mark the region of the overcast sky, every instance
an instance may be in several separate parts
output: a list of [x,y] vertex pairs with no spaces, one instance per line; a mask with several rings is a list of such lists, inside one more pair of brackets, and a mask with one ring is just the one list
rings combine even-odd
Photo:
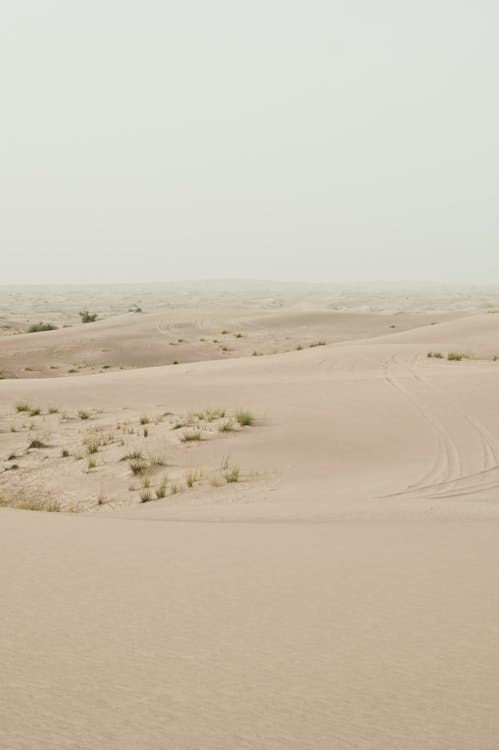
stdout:
[[151,281],[227,277],[322,280],[414,280],[499,281],[499,46],[497,42],[499,4],[494,0],[185,0],[7,0],[0,5],[0,282]]

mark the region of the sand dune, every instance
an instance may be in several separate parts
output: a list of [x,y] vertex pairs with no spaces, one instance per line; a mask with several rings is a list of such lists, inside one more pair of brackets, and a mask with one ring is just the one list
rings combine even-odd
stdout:
[[[1,510],[4,686],[0,700],[0,745],[10,748],[288,748],[453,748],[496,748],[499,729],[495,701],[499,680],[496,652],[499,466],[499,364],[490,358],[499,350],[499,315],[481,315],[375,336],[376,322],[363,338],[271,356],[233,358],[75,377],[7,380],[0,384],[1,455],[0,494],[21,490],[59,496],[64,507],[82,510],[83,514]],[[122,454],[132,449],[165,454],[167,472],[180,483],[189,469],[203,470],[193,489],[142,504]],[[99,446],[95,470],[74,457],[86,436],[110,433],[114,439]],[[221,433],[216,426],[240,407],[250,408],[257,418],[253,425]],[[225,457],[242,470],[239,482],[213,486],[211,481]],[[129,317],[101,323],[102,335],[125,341]],[[477,358],[459,362],[427,358],[427,351],[466,350]],[[188,412],[224,407],[227,416],[210,422]],[[72,340],[74,329],[36,335],[37,341]],[[22,399],[41,406],[42,413],[29,418],[14,407]],[[250,313],[246,330],[268,330],[266,315]],[[290,310],[282,316],[282,330],[295,329],[302,318]],[[33,436],[44,434],[48,448],[26,450]],[[155,320],[152,315],[136,323],[130,341]],[[183,444],[181,435],[198,428],[203,439]],[[152,471],[152,487],[157,486],[163,468]],[[78,419],[77,410],[89,410],[89,420]],[[148,415],[147,438],[139,419]]]

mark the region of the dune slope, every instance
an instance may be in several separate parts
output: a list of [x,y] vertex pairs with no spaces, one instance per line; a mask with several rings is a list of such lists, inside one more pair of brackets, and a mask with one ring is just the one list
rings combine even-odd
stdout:
[[[1,455],[17,442],[23,446],[33,430],[9,432],[17,401],[25,399],[43,406],[35,432],[44,425],[57,451],[61,435],[81,438],[82,423],[72,416],[85,405],[97,426],[127,419],[137,431],[141,414],[171,411],[175,416],[210,407],[250,407],[257,416],[255,425],[224,434],[209,430],[199,444],[183,445],[166,421],[152,425],[150,437],[131,436],[135,441],[156,440],[167,447],[167,470],[214,466],[227,454],[242,468],[241,482],[217,487],[205,486],[144,505],[129,496],[98,506],[95,493],[111,471],[128,484],[128,468],[102,449],[102,463],[89,478],[48,452],[42,474],[33,474],[28,466],[1,474],[2,483],[42,477],[50,488],[75,497],[92,486],[86,514],[38,513],[0,508],[3,689],[0,698],[0,745],[17,750],[36,748],[252,748],[418,748],[463,750],[496,747],[499,727],[495,703],[499,682],[497,651],[498,479],[499,363],[479,358],[454,362],[426,358],[427,350],[458,348],[463,341],[476,354],[492,353],[499,338],[499,316],[486,315],[401,333],[267,357],[253,357],[70,378],[3,381],[0,388]],[[46,409],[51,403],[71,416],[63,426]]]

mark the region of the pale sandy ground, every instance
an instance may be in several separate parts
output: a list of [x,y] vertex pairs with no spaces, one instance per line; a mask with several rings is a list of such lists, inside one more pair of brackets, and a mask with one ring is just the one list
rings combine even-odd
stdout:
[[[499,679],[498,501],[499,493],[499,363],[491,360],[499,348],[499,315],[484,314],[273,356],[237,358],[72,377],[4,381],[0,383],[1,455],[0,493],[57,494],[64,507],[84,509],[84,513],[41,513],[1,508],[1,638],[0,747],[12,749],[235,748],[496,749],[499,745],[499,719],[496,708]],[[190,466],[204,470],[195,488],[144,505],[127,487],[132,479],[121,452],[138,447],[165,453],[166,471],[180,482]],[[191,411],[222,406],[230,414],[243,405],[258,416],[255,425],[220,434],[214,423],[201,422],[202,441],[185,445],[178,436],[190,428],[170,429]],[[84,459],[74,460],[87,432],[117,435],[98,450],[96,468],[88,471]],[[226,455],[241,468],[241,482],[214,487],[208,481]],[[462,349],[475,358],[459,362],[426,358],[427,350],[446,352]],[[23,423],[14,406],[21,398],[41,406],[42,413]],[[171,411],[143,437],[140,416],[164,414]],[[31,436],[44,434],[49,448],[26,451]],[[88,421],[75,417],[81,407],[92,412]],[[67,443],[72,455],[62,460],[60,451]],[[153,471],[154,487],[163,468]],[[60,410],[48,415],[49,404]]]

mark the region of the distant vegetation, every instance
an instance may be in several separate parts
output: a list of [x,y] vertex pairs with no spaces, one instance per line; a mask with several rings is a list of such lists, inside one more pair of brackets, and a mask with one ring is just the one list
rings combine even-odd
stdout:
[[58,327],[53,324],[48,322],[44,322],[40,321],[41,322],[34,323],[29,326],[28,331],[29,333],[36,332],[56,330]]
[[463,359],[471,359],[470,355],[463,352],[456,351],[452,351],[448,353],[447,358],[450,361],[460,361]]
[[128,310],[130,312],[136,313],[140,313],[142,312],[142,308],[139,305],[135,304],[133,305],[131,305]]
[[89,312],[88,310],[84,310],[79,312],[80,317],[82,323],[88,323],[95,322],[98,316],[98,314],[93,312]]

